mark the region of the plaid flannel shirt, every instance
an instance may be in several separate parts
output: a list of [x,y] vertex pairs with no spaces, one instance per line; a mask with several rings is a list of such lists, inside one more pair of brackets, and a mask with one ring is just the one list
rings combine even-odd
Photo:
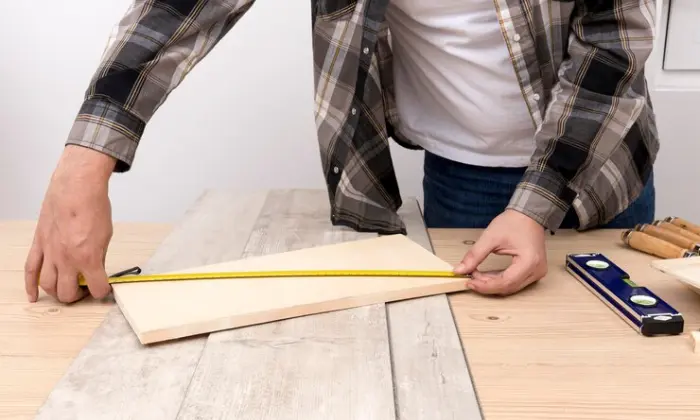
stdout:
[[[529,166],[508,207],[527,214],[551,231],[558,228],[568,209],[574,206],[583,230],[609,221],[638,196],[652,169],[659,146],[653,113],[644,76],[644,64],[652,48],[656,4],[651,0],[493,0],[524,98],[536,129],[536,148]],[[395,104],[389,29],[384,16],[389,0],[312,0],[313,54],[315,77],[315,114],[321,162],[328,189],[332,222],[362,231],[405,234],[405,225],[396,213],[402,202],[389,148],[390,138],[406,147],[420,149],[399,134],[401,126]],[[114,30],[66,142],[92,148],[117,158],[116,172],[129,170],[145,127],[165,98],[251,7],[255,0],[136,0]]]

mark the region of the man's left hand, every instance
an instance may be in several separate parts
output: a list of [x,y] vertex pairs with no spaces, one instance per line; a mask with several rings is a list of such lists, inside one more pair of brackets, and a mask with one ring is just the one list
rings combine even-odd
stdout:
[[[532,283],[537,281],[546,275],[548,269],[545,248],[545,230],[543,226],[524,214],[511,209],[507,209],[493,220],[473,246],[466,254],[461,263],[454,269],[457,274],[470,274],[469,288],[477,293],[486,294],[508,295],[518,292]],[[513,256],[512,263],[508,268],[500,272],[481,272],[476,269],[490,253]]]

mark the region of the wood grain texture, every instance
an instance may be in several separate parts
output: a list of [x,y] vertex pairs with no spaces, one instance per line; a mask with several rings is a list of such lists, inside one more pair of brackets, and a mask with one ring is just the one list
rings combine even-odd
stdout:
[[[171,420],[175,418],[205,344],[206,338],[194,338],[146,348],[141,345],[119,310],[115,308],[110,313],[49,395],[37,414],[37,420],[77,420],[128,419]],[[263,195],[259,193],[244,196],[225,191],[214,191],[201,197],[143,267],[144,274],[182,268],[189,265],[231,260],[241,255],[262,204]],[[220,208],[219,212],[211,212],[211,208]]]
[[[700,401],[697,397],[700,374],[700,357],[693,353],[687,333],[666,337],[644,337],[631,328],[564,269],[567,253],[601,252],[625,270],[636,283],[649,288],[684,314],[686,331],[700,328],[700,296],[669,276],[649,267],[655,257],[631,249],[622,243],[619,230],[601,229],[587,232],[561,231],[546,237],[548,273],[543,279],[517,294],[504,298],[468,293],[451,294],[450,301],[467,354],[485,418],[489,420],[591,420],[595,419],[616,420],[698,420],[700,411]],[[434,229],[430,233],[439,255],[449,263],[458,263],[482,230]],[[482,270],[499,270],[508,266],[511,257],[491,255],[481,265]]]
[[[395,419],[391,365],[384,304],[370,306],[303,317],[211,334],[178,419],[269,419],[342,420]],[[302,249],[375,236],[329,225],[327,199],[322,191],[271,191],[244,252],[244,256],[256,256]]]
[[634,227],[637,230],[655,237],[672,243],[678,246],[692,251],[696,251],[700,250],[700,244],[695,243],[694,241],[668,229],[661,228],[650,224],[641,224]]
[[[24,287],[23,265],[31,244],[36,223],[32,221],[0,221],[0,306],[0,420],[33,420],[37,410],[89,340],[91,335],[104,320],[107,313],[114,308],[113,302],[103,302],[88,298],[72,305],[63,305],[40,290],[38,302],[28,303]],[[107,271],[111,273],[122,269],[126,266],[145,263],[171,229],[171,225],[128,223],[116,222],[114,226],[113,241],[106,261]]]
[[664,222],[665,221],[680,227],[698,235],[700,235],[700,225],[698,225],[682,218],[678,217],[672,217],[665,218]]
[[[473,420],[482,419],[482,414],[463,348],[447,296],[443,294],[387,304],[391,348],[394,370],[394,383],[396,396],[397,420],[423,419],[427,420],[458,419]],[[418,202],[414,199],[404,201],[400,214],[406,225],[408,236],[431,252],[434,250],[426,229]]]
[[359,308],[327,313],[211,334],[178,419],[332,419],[394,419],[394,403],[386,320],[383,305],[379,304]]

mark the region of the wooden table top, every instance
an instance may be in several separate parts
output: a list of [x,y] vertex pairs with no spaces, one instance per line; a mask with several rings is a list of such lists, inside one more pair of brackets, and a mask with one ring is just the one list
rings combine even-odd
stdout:
[[[653,257],[621,247],[618,230],[583,233],[562,232],[548,238],[549,273],[542,281],[518,294],[505,298],[480,296],[473,293],[454,294],[450,299],[484,414],[487,420],[516,419],[636,419],[700,419],[700,354],[693,354],[688,332],[700,328],[700,296],[670,277],[651,268],[649,264]],[[0,419],[30,419],[113,305],[86,300],[70,306],[58,304],[43,295],[39,302],[29,305],[24,294],[23,266],[35,225],[30,221],[0,221]],[[684,314],[687,332],[681,336],[648,338],[640,336],[563,270],[564,255],[569,252],[594,252],[602,252],[629,272],[636,282],[650,288]],[[117,223],[107,262],[109,272],[144,263],[171,229],[171,225]],[[451,263],[459,261],[480,230],[430,230],[437,255]],[[491,256],[483,266],[494,268],[502,267],[509,260]]]

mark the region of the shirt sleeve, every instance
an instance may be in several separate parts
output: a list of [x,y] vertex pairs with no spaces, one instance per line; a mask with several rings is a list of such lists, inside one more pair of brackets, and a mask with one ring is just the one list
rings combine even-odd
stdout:
[[133,162],[136,150],[147,123],[172,91],[180,84],[188,73],[206,56],[253,4],[253,0],[228,1],[181,0],[135,0],[116,26],[109,38],[100,63],[89,84],[85,96],[68,136],[66,144],[85,146],[107,154],[117,159],[115,171],[122,172],[129,170]]
[[636,121],[646,104],[645,83],[642,72],[653,46],[655,7],[652,0],[620,0],[614,1],[576,0],[569,41],[568,55],[559,69],[559,83],[555,87],[541,128],[536,135],[536,150],[523,178],[512,197],[508,207],[528,215],[548,229],[554,231],[559,227],[577,195],[591,178],[596,176]]

